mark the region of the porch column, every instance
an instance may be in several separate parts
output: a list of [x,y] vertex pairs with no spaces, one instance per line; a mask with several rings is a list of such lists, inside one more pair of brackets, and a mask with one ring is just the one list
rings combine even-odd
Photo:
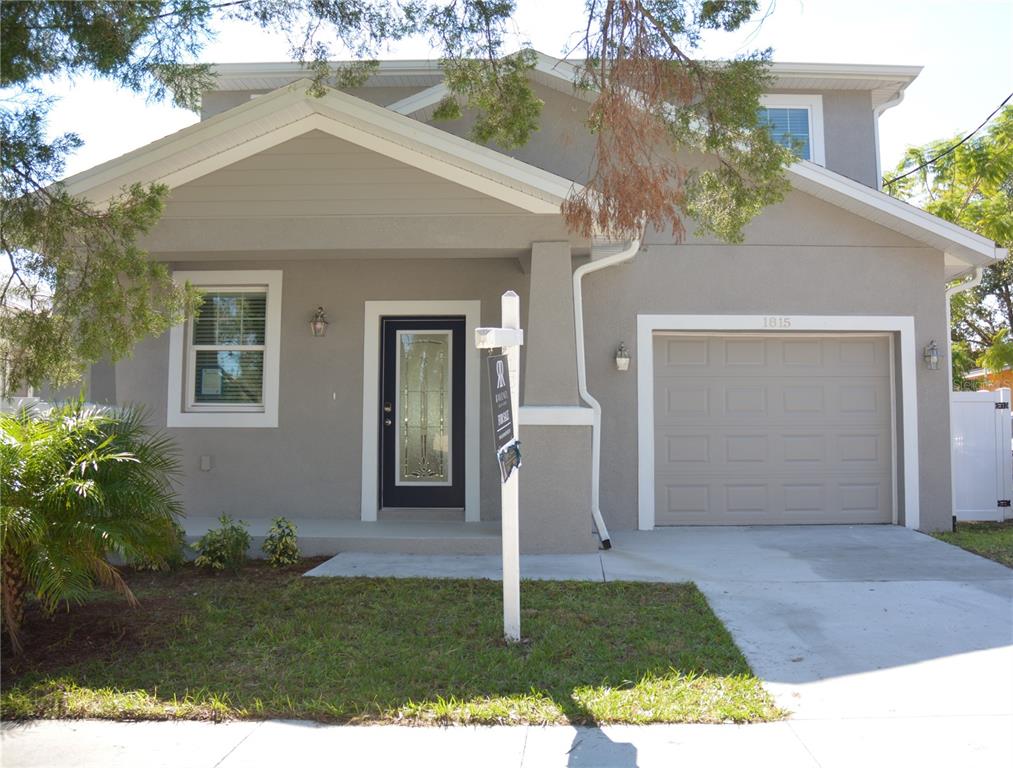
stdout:
[[565,242],[533,242],[529,272],[530,279],[524,352],[523,394],[520,416],[523,467],[520,488],[520,546],[523,553],[550,552],[554,553],[594,551],[598,546],[592,530],[591,502],[591,411],[580,403],[578,395],[570,244]]
[[578,401],[570,244],[565,242],[535,242],[532,247],[529,275],[530,279],[527,328],[524,348],[526,361],[523,379],[523,405],[577,405]]

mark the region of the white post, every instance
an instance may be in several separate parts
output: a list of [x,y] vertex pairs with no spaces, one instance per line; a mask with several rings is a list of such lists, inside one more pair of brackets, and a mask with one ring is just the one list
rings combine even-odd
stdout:
[[[519,468],[513,471],[501,488],[502,524],[503,594],[504,632],[506,640],[516,642],[521,639],[520,612],[519,521]],[[520,349],[518,345],[511,345],[503,348],[508,363],[512,410],[512,419],[515,439],[519,441],[519,428],[518,411],[520,395],[520,378],[519,369]],[[513,291],[506,291],[501,298],[501,325],[507,329],[520,329],[519,296]]]
[[[521,640],[520,621],[519,524],[519,467],[511,464],[512,470],[501,486],[501,530],[503,573],[504,634],[508,643]],[[524,342],[520,322],[519,297],[514,291],[507,291],[501,297],[501,328],[475,328],[475,344],[478,349],[500,350],[500,354],[505,355],[509,377],[510,417],[514,441],[519,441],[518,418],[520,391],[520,347]],[[515,446],[513,442],[504,443],[510,434],[501,418],[506,416],[499,404],[503,402],[503,385],[489,379],[494,408],[495,440],[501,461],[504,453]],[[498,376],[503,361],[497,356],[495,363]]]

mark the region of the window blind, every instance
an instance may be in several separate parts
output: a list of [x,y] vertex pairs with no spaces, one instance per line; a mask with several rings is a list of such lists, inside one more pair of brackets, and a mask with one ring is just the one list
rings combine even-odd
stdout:
[[191,345],[193,377],[191,381],[192,403],[197,406],[216,404],[240,406],[257,406],[263,404],[264,360],[267,296],[265,289],[208,291],[200,308],[192,322]]
[[775,141],[792,150],[802,159],[811,160],[809,123],[809,109],[803,108],[761,107],[758,114],[760,124],[768,127]]

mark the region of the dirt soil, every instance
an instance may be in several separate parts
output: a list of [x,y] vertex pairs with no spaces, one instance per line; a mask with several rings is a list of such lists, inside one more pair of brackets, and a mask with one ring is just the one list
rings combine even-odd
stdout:
[[50,616],[34,601],[26,606],[23,630],[24,652],[18,657],[11,652],[8,638],[4,634],[0,662],[0,675],[6,683],[14,682],[32,668],[58,668],[67,664],[87,660],[104,660],[114,664],[118,655],[157,642],[148,630],[153,625],[175,624],[185,609],[184,600],[189,587],[212,580],[224,585],[233,580],[257,580],[269,584],[288,581],[301,575],[328,558],[306,558],[293,566],[273,568],[261,561],[254,561],[237,574],[208,572],[189,565],[168,573],[120,569],[141,605],[132,608],[123,597],[106,590],[96,590],[93,598],[81,605],[64,606]]

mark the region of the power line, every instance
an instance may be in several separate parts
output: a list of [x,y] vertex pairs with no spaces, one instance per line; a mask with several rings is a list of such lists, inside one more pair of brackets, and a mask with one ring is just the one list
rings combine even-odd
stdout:
[[1013,97],[1013,93],[1010,93],[998,107],[977,127],[958,142],[937,155],[901,175],[895,177],[884,182],[883,186],[886,187],[934,163],[954,151],[969,140],[983,128]]

